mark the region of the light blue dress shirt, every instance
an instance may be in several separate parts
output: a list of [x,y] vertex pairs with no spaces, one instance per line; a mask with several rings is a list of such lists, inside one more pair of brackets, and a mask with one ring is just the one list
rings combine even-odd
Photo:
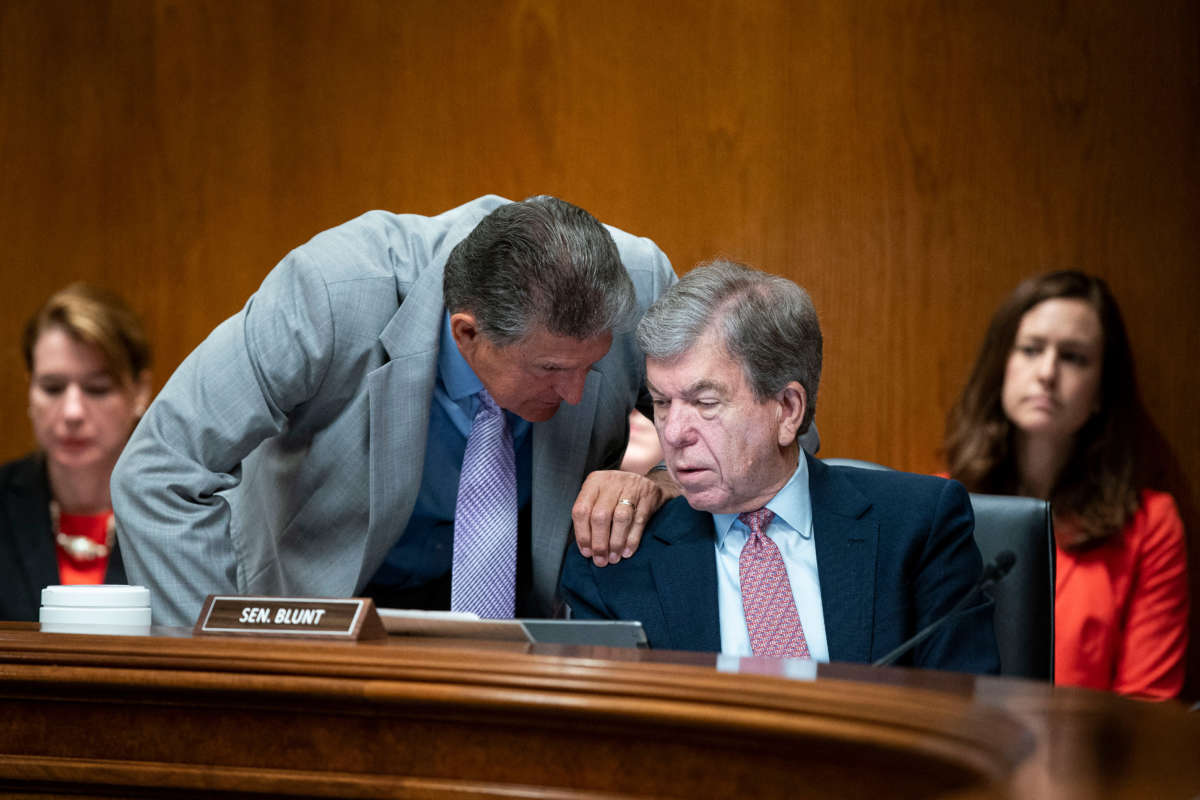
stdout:
[[[452,567],[453,527],[458,486],[466,444],[479,403],[478,393],[484,387],[463,357],[452,337],[449,315],[446,311],[439,345],[438,375],[434,390],[420,491],[404,534],[388,553],[384,563],[372,579],[376,582],[401,588],[422,585],[443,575]],[[531,496],[531,468],[530,423],[511,412],[505,411],[515,449],[519,507],[524,508]]]
[[[815,661],[828,662],[829,658],[818,572],[806,459],[801,455],[797,468],[787,483],[765,506],[776,514],[766,531],[767,536],[777,545],[783,558],[811,657]],[[741,551],[749,537],[749,528],[734,514],[714,514],[721,652],[726,655],[747,656],[753,655],[741,598],[739,568]]]

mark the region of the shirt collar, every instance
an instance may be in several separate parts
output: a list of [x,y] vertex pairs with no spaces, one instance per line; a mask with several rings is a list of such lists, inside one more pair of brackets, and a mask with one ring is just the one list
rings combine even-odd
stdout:
[[[779,520],[785,523],[802,537],[808,539],[812,534],[812,527],[803,521],[811,518],[811,500],[809,490],[807,463],[804,453],[799,452],[797,467],[788,481],[773,498],[766,503],[765,508],[771,510]],[[723,546],[725,538],[739,517],[737,513],[713,514],[718,547]]]
[[449,397],[457,403],[481,391],[484,387],[461,353],[455,342],[451,331],[450,314],[445,311],[438,360],[439,376]]

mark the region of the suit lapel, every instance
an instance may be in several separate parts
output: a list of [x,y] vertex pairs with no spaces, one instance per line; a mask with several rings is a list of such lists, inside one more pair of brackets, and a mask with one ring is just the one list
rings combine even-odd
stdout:
[[713,522],[711,515],[692,509],[683,498],[678,498],[658,512],[645,534],[656,537],[667,545],[650,564],[663,611],[669,637],[668,648],[715,651],[721,650]]
[[399,307],[378,338],[390,361],[371,372],[367,379],[369,414],[368,454],[370,490],[368,535],[362,556],[360,583],[374,573],[405,528],[416,502],[422,477],[444,311],[443,279],[446,263],[452,251],[487,214],[510,201],[490,195],[438,216],[449,226],[435,244],[430,259],[411,283],[406,277],[410,272],[397,272]]
[[50,530],[49,517],[49,487],[46,475],[44,458],[39,455],[26,459],[12,481],[9,506],[13,525],[11,538],[24,575],[28,576],[33,588],[37,590],[44,586],[58,584],[60,580],[56,553],[54,547],[54,532]]
[[437,358],[444,309],[442,295],[442,265],[428,268],[420,277],[380,336],[380,342],[391,359],[368,375],[370,517],[360,582],[375,571],[403,530],[415,504],[420,487],[437,366]]
[[807,455],[814,531],[821,594],[830,661],[869,662],[874,622],[874,590],[879,524],[863,517],[872,504],[839,473]]
[[580,478],[586,470],[588,443],[578,432],[593,431],[603,374],[593,369],[589,373],[581,400],[577,405],[561,404],[551,420],[532,425],[532,508],[531,513],[533,585],[538,604],[546,613],[553,613],[554,597],[569,531],[572,527],[571,510],[580,487]]

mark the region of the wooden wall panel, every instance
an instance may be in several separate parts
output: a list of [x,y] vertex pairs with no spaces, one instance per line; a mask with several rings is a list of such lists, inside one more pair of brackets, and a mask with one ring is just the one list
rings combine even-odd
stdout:
[[1200,63],[1197,4],[1184,0],[1140,5],[1107,0],[940,2],[529,0],[330,1],[0,0],[0,235],[5,292],[0,302],[0,410],[10,422],[0,440],[0,459],[30,449],[23,368],[15,345],[21,323],[46,295],[72,279],[85,278],[119,289],[146,315],[156,346],[159,384],[211,327],[239,307],[281,255],[316,232],[371,208],[434,213],[488,191],[515,197],[549,191],[583,205],[606,221],[657,239],[680,271],[718,253],[793,277],[812,291],[826,329],[826,372],[817,414],[828,455],[863,457],[915,470],[936,470],[944,414],[963,380],[992,308],[1020,278],[1050,268],[1077,266],[1105,275],[1124,304],[1150,409],[1183,464],[1182,496],[1194,531],[1199,526],[1190,497],[1200,475],[1199,377],[1192,363],[1200,295]]

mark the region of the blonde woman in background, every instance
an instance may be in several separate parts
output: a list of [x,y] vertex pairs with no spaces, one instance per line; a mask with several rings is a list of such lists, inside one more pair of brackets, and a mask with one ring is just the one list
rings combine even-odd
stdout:
[[0,620],[37,620],[41,588],[53,584],[125,583],[125,573],[116,545],[109,490],[110,475],[122,448],[150,398],[150,350],[142,323],[119,297],[86,284],[74,284],[53,295],[26,324],[22,345],[29,376],[29,412],[39,450],[26,457],[0,466]]

